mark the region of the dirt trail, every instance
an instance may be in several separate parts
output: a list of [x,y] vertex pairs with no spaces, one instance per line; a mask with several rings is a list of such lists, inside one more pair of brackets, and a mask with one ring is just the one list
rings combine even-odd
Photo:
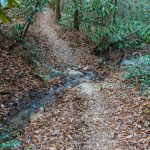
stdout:
[[55,30],[49,25],[54,24],[54,21],[52,20],[53,12],[51,9],[47,8],[46,9],[43,13],[44,14],[39,14],[38,18],[36,22],[36,23],[39,27],[38,29],[40,33],[41,37],[42,35],[46,38],[50,45],[52,45],[52,50],[54,55],[57,59],[59,61],[63,63],[64,65],[72,67],[72,66],[76,66],[75,59],[75,55],[74,57],[72,49],[68,46],[68,45],[67,41],[65,41],[59,38],[58,35]]
[[[39,117],[29,124],[29,126],[25,129],[24,142],[24,147],[32,147],[33,149],[50,150],[120,150],[116,146],[116,142],[113,138],[113,134],[110,128],[110,122],[111,112],[110,101],[106,100],[101,91],[101,84],[93,81],[87,81],[84,83],[82,83],[77,86],[68,90],[60,96],[59,104],[50,105]],[[56,32],[50,25],[53,21],[50,16],[54,13],[48,8],[43,14],[39,14],[37,24],[39,27],[39,31],[41,36],[46,36],[47,40],[52,46],[52,50],[56,58],[62,62],[69,67],[76,66],[76,61],[78,60],[77,55],[74,55],[73,49],[69,47],[67,42],[59,38]]]
[[57,99],[58,103],[54,104],[50,104],[46,109],[46,111],[32,117],[31,123],[29,125],[25,130],[25,136],[22,138],[25,140],[24,147],[31,147],[36,150],[36,149],[47,150],[63,150],[61,149],[68,150],[122,150],[118,148],[117,141],[113,137],[113,133],[110,127],[111,121],[110,123],[111,113],[111,102],[105,99],[103,95],[98,89],[101,85],[98,83],[83,83],[78,86],[69,90],[62,94],[58,100]]

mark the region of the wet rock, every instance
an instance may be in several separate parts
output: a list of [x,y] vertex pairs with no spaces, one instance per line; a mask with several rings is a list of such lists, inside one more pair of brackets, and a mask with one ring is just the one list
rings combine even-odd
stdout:
[[85,75],[81,72],[79,71],[72,70],[69,68],[66,69],[68,70],[64,73],[67,75],[72,76],[80,76],[81,77]]
[[51,69],[49,72],[49,74],[35,73],[34,75],[44,82],[48,82],[52,79],[56,77],[61,76],[63,73],[62,72],[55,69]]
[[90,95],[94,95],[92,94],[97,95],[98,94],[99,88],[100,87],[102,86],[96,83],[83,83],[79,85],[75,88],[82,93],[83,93]]
[[129,66],[130,64],[130,66],[135,64],[136,63],[137,64],[141,56],[139,55],[133,55],[128,58],[126,58],[122,59],[121,63],[119,63],[123,66]]
[[98,74],[91,71],[85,71],[83,72],[84,74],[84,78],[88,80],[99,81],[103,78]]
[[85,78],[80,78],[79,83],[79,84],[84,83],[93,83],[93,81]]
[[39,74],[35,74],[35,76],[44,82],[47,82],[51,80],[51,75],[50,74],[48,75]]
[[61,76],[63,73],[60,71],[55,69],[51,69],[51,76],[52,78],[55,77]]
[[50,74],[46,75],[40,74],[36,74],[37,77],[44,82],[48,82],[53,78],[55,78]]
[[40,107],[39,112],[42,112],[40,113],[44,112],[44,107]]
[[121,65],[124,66],[134,65],[133,61],[131,60],[124,59],[121,61]]

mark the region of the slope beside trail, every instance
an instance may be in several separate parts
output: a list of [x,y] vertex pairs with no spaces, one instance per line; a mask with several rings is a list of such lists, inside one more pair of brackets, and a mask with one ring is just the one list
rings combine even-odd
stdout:
[[[25,129],[25,132],[23,138],[23,147],[29,149],[27,148],[46,150],[119,150],[115,139],[113,139],[113,133],[110,128],[111,122],[110,123],[113,108],[111,105],[111,101],[105,98],[104,94],[101,91],[102,84],[90,80],[86,80],[78,85],[67,90],[60,95],[56,104],[50,104],[45,110],[39,117],[33,119]],[[34,30],[38,35],[46,40],[47,47],[51,47],[48,53],[49,57],[55,57],[58,64],[63,64],[67,67],[72,67],[80,65],[85,67],[86,61],[89,65],[89,59],[92,60],[93,64],[98,62],[97,61],[94,56],[87,52],[76,50],[69,46],[69,41],[64,40],[59,37],[57,32],[53,28],[52,24],[54,24],[53,17],[53,11],[47,7],[45,11],[37,16],[36,26]]]
[[80,46],[77,48],[72,48],[70,45],[70,39],[61,39],[59,33],[57,33],[60,27],[55,24],[54,17],[54,11],[49,8],[45,8],[45,11],[42,13],[38,14],[38,16],[36,22],[33,26],[31,30],[36,34],[40,37],[44,39],[41,40],[45,40],[44,43],[48,48],[47,56],[49,60],[53,57],[58,64],[63,66],[72,68],[73,67],[81,66],[83,67],[89,65],[95,66],[99,63],[95,56],[91,55],[90,49],[87,48],[85,44],[84,46],[81,40],[80,41],[80,36],[78,35],[73,39],[77,41],[78,41]]

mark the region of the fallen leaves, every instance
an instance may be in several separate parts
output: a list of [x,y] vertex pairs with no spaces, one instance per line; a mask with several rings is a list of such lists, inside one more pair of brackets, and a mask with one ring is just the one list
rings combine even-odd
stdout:
[[[139,96],[140,91],[133,87],[134,88],[129,88],[127,84],[125,85],[127,86],[119,86],[121,87],[116,89],[114,88],[110,88],[112,89],[106,87],[104,91],[108,98],[106,99],[110,99],[116,105],[116,109],[113,114],[114,114],[112,121],[114,121],[113,125],[112,123],[113,130],[115,130],[118,135],[118,138],[123,145],[124,145],[124,149],[139,149],[137,150],[145,149],[149,149],[149,143],[150,137],[148,131],[149,133],[149,121],[148,116],[144,117],[145,116],[144,114],[145,110],[148,110],[150,104],[146,97],[143,97]],[[114,74],[112,72],[111,77],[110,79],[110,77],[106,79],[108,83],[109,82],[112,82],[112,79],[114,83],[122,83],[122,79],[120,78],[120,74],[122,74],[122,71],[121,71]]]
[[[149,124],[149,112],[150,105],[148,100],[144,97],[139,97],[139,91],[133,87],[129,89],[120,77],[122,72],[115,70],[107,70],[107,67],[105,72],[110,72],[109,76],[98,86],[96,88],[103,96],[96,99],[90,98],[78,92],[74,89],[71,89],[59,95],[57,103],[53,104],[49,104],[45,111],[39,112],[30,117],[30,124],[24,129],[25,131],[22,135],[23,149],[34,149],[55,150],[64,149],[68,150],[77,149],[100,149],[106,147],[113,147],[110,139],[120,141],[117,146],[121,149],[130,150],[134,149],[141,150],[149,148],[150,135]],[[0,78],[0,108],[0,115],[5,116],[9,110],[9,106],[12,107],[17,104],[18,100],[28,93],[29,89],[50,87],[56,82],[47,84],[49,85],[44,85],[43,82],[33,76],[34,68],[25,62],[23,52],[19,47],[14,52],[11,58],[8,55],[6,50],[0,52],[1,54],[1,63],[2,75]],[[80,69],[93,69],[98,72],[102,69],[96,57],[91,55],[91,51],[94,46],[91,42],[80,33],[73,31],[64,33],[60,31],[59,33],[60,37],[70,42],[73,52],[77,59],[76,63],[80,65]],[[53,55],[49,42],[45,37],[41,37],[40,33],[37,33],[39,42],[45,45],[47,53],[47,61],[53,66],[59,66],[60,69],[64,70],[64,64]],[[108,134],[110,129],[111,127],[114,134]],[[39,28],[37,26],[34,30]],[[57,27],[55,25],[56,30],[57,32]]]

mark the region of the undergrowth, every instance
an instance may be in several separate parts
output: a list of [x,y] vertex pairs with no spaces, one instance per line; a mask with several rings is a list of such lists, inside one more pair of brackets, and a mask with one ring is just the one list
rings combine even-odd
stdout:
[[39,63],[43,63],[42,64],[46,62],[45,57],[45,51],[44,47],[40,44],[36,43],[26,42],[22,44],[23,47],[25,51],[26,59],[28,63],[33,65],[36,66],[38,62]]
[[0,150],[10,150],[10,149],[14,150],[19,147],[20,147],[21,143],[22,142],[18,140],[19,138],[19,133],[15,132],[10,132],[10,130],[6,128],[2,129],[0,131]]
[[141,95],[143,95],[150,87],[150,55],[143,55],[145,56],[141,56],[138,58],[133,59],[133,61],[131,63],[124,67],[125,71],[126,69],[128,73],[124,74],[123,77],[125,79],[129,79],[133,81],[134,83],[139,84],[139,85],[141,89]]

